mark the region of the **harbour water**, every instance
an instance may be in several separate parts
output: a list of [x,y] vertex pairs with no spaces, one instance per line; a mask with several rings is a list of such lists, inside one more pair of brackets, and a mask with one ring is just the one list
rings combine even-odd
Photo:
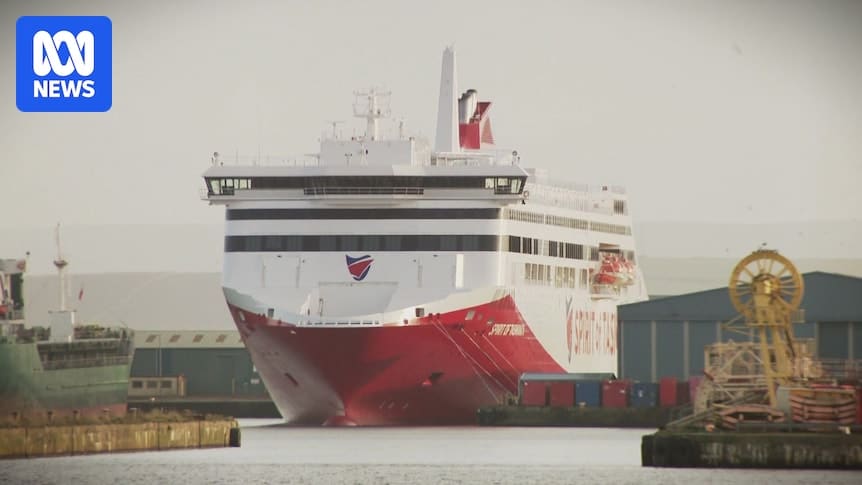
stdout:
[[471,484],[660,483],[664,484],[733,483],[849,484],[862,482],[862,474],[856,472],[800,470],[701,470],[641,468],[640,463],[640,437],[651,430],[578,428],[502,428],[470,427],[408,428],[299,428],[282,426],[272,420],[242,420],[242,447],[213,449],[110,454],[68,457],[0,461],[0,483],[21,484],[204,484],[263,484],[284,483],[317,484]]

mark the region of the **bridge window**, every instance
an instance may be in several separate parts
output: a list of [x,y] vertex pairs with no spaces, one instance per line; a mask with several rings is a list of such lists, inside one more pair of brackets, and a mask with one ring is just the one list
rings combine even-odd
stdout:
[[252,178],[210,178],[208,181],[208,189],[209,195],[234,195],[235,190],[247,190],[252,188]]

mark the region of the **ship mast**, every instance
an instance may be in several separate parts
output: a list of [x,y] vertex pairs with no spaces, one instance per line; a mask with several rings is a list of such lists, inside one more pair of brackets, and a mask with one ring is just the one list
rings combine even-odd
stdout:
[[391,92],[387,91],[385,93],[372,88],[367,90],[354,92],[356,99],[354,106],[354,116],[360,118],[366,119],[366,125],[365,141],[375,141],[380,139],[379,133],[378,120],[386,117],[390,115],[389,100]]
[[68,262],[63,258],[61,249],[60,236],[60,225],[58,222],[55,229],[55,238],[57,253],[56,259],[52,263],[57,267],[59,287],[59,311],[66,311],[66,292],[67,281],[65,269],[68,265]]

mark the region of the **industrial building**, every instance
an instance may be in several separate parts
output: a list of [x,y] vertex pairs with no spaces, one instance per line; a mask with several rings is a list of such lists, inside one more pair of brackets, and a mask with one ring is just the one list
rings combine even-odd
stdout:
[[[243,398],[266,397],[266,391],[236,330],[218,330],[214,331],[137,331],[135,335],[135,353],[131,370],[130,397],[170,396],[193,398]],[[182,377],[182,385],[176,386],[176,379]]]
[[[733,339],[738,342],[752,339],[752,335],[747,336],[728,332],[721,324],[737,317],[726,287],[619,306],[619,377],[638,381],[655,382],[664,377],[688,378],[702,373],[704,365],[704,346]],[[821,359],[849,360],[862,360],[862,278],[818,271],[803,274],[804,294],[799,315],[794,326],[795,336],[802,339],[813,339],[816,356]]]

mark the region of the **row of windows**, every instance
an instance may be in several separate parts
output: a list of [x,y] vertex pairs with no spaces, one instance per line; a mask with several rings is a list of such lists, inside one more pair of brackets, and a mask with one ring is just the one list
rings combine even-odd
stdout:
[[630,227],[614,224],[591,221],[590,224],[590,229],[594,231],[616,234],[625,235],[631,235],[631,231]]
[[507,219],[532,223],[553,225],[572,229],[589,230],[614,234],[627,235],[631,235],[631,227],[623,225],[604,223],[582,219],[553,215],[548,215],[513,209],[506,209],[505,215]]
[[[225,236],[225,252],[308,252],[331,251],[457,251],[461,252],[476,251],[506,251],[516,253],[541,255],[569,259],[588,259],[592,261],[599,261],[599,248],[592,246],[585,247],[580,244],[541,240],[516,236],[506,236],[499,238],[495,235],[417,235],[269,235]],[[634,251],[623,251],[627,259],[634,262]]]
[[541,224],[545,223],[544,222],[544,215],[536,213],[526,211],[511,209],[506,209],[506,218],[512,220]]
[[[580,269],[571,267],[555,266],[531,263],[524,263],[524,280],[529,284],[548,286],[552,285],[557,288],[576,288],[579,286],[583,288],[587,287],[588,275],[587,269]],[[580,285],[577,284],[577,277],[580,276]]]
[[501,249],[510,252],[526,254],[531,254],[571,259],[588,259],[596,262],[599,258],[599,251],[598,247],[590,246],[586,248],[588,252],[585,253],[585,248],[582,244],[560,242],[556,241],[546,241],[533,238],[527,238],[516,236],[509,236],[506,240],[507,245]]
[[427,188],[494,189],[496,193],[520,193],[526,177],[496,177],[474,176],[457,177],[451,176],[298,176],[292,177],[214,178],[207,178],[207,185],[210,195],[233,195],[225,192],[224,188],[239,189],[310,189],[343,188]]
[[256,236],[226,236],[225,241],[225,252],[294,251],[314,252],[319,251],[486,251],[498,251],[499,239],[496,235],[290,235],[286,236],[278,235]]
[[208,179],[207,182],[208,190],[210,195],[234,195],[235,190],[246,189],[251,189],[251,178],[223,178],[221,179]]

